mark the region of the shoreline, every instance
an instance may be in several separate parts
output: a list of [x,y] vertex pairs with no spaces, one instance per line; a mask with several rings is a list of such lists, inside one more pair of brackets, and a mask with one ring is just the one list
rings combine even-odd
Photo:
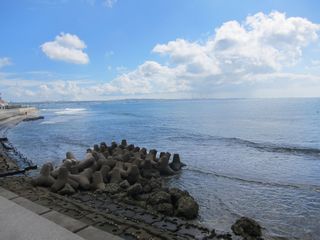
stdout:
[[[146,209],[130,203],[120,202],[105,194],[98,194],[90,192],[80,192],[69,197],[50,192],[47,188],[32,186],[30,177],[24,176],[16,176],[14,177],[0,177],[0,186],[5,188],[33,202],[57,211],[75,219],[85,222],[102,230],[121,237],[125,239],[242,239],[234,235],[231,231],[227,233],[223,232],[217,232],[213,229],[211,230],[201,225],[197,219],[193,220],[185,220],[175,217],[171,217],[152,211]],[[0,137],[5,136],[8,130],[21,122],[24,118],[20,118],[12,119],[5,124],[0,120]],[[8,150],[1,146],[0,153],[4,155]],[[16,159],[8,157],[6,161],[16,162]]]
[[29,119],[24,115],[15,115],[17,116],[12,116],[5,119],[0,120],[0,177],[18,174],[22,174],[30,170],[38,168],[34,164],[20,153],[11,143],[7,137],[8,130],[14,127],[19,124],[26,119]]

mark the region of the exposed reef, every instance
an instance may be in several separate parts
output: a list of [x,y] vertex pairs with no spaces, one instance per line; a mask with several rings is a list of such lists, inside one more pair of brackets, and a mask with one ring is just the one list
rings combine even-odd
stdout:
[[179,172],[185,164],[181,162],[179,154],[174,154],[172,162],[170,162],[171,153],[165,152],[161,152],[157,157],[157,150],[153,149],[149,151],[145,148],[141,148],[131,144],[127,144],[127,140],[122,140],[120,145],[113,141],[110,146],[103,142],[99,145],[94,145],[93,149],[88,149],[83,160],[77,160],[72,152],[67,152],[66,157],[62,162],[61,166],[54,169],[51,163],[47,163],[42,166],[39,176],[35,177],[32,181],[32,185],[49,188],[53,192],[63,195],[71,195],[81,191],[90,191],[99,194],[106,194],[113,199],[134,205],[160,213],[169,216],[174,216],[186,219],[194,219],[198,216],[199,205],[189,193],[176,188],[168,188],[164,187],[162,181],[164,176],[170,176]]

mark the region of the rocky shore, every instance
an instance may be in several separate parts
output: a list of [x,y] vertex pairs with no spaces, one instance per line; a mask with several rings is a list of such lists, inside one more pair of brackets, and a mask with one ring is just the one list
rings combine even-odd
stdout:
[[[112,142],[109,146],[105,143],[100,143],[87,151],[83,160],[78,160],[71,152],[67,153],[60,166],[54,168],[51,163],[44,164],[38,176],[32,178],[27,176],[9,177],[0,177],[0,186],[32,201],[108,232],[126,239],[253,239],[261,239],[261,227],[254,220],[246,218],[239,219],[230,229],[230,233],[223,233],[199,225],[197,221],[199,206],[195,199],[187,191],[175,188],[168,188],[163,183],[164,178],[178,173],[184,165],[181,161],[179,154],[173,154],[171,160],[171,154],[166,152],[157,153],[155,149],[148,150],[129,144],[124,140],[119,144]],[[1,156],[6,155],[6,161],[15,162],[14,157],[6,153],[10,150],[3,147],[0,150]]]

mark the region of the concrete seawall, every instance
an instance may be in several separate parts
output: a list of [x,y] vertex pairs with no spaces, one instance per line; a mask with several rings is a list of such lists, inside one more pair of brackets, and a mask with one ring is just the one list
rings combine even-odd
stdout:
[[10,109],[4,110],[0,110],[0,121],[2,121],[13,117],[22,116],[36,116],[38,115],[38,111],[36,108],[32,107],[23,107],[25,108]]

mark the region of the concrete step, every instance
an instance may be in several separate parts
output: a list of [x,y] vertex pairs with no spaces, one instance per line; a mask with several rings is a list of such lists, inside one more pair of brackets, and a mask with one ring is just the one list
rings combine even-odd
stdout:
[[122,238],[88,225],[82,222],[38,204],[22,197],[20,197],[16,194],[1,187],[0,188],[0,239],[21,240],[44,240],[42,239],[51,240],[102,240],[106,239],[111,240],[121,240]]

